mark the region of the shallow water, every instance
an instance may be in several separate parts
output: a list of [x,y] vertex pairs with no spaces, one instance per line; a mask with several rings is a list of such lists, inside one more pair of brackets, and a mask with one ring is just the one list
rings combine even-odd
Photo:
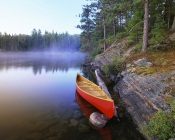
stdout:
[[75,140],[82,139],[86,140],[117,139],[143,139],[134,129],[132,125],[128,125],[127,121],[118,122],[114,119],[108,122],[105,128],[101,129],[96,129],[89,124],[87,112],[98,111],[76,94],[75,85],[76,72],[83,74],[81,66],[84,58],[84,54],[78,53],[72,53],[67,53],[1,53],[0,56],[0,139],[5,140],[55,140]]

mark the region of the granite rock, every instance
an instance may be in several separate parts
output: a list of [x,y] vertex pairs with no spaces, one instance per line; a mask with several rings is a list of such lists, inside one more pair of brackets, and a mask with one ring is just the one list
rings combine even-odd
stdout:
[[172,94],[172,87],[175,87],[175,82],[173,86],[171,81],[171,84],[169,79],[170,79],[175,76],[175,74],[172,70],[171,72],[167,72],[157,73],[150,75],[146,75],[142,76],[135,73],[129,73],[122,78],[114,87],[114,91],[119,93],[120,96],[124,106],[127,111],[131,116],[132,119],[137,126],[141,126],[144,122],[148,122],[148,118],[150,117],[159,110],[165,110],[165,111],[169,109],[169,105],[167,105],[165,100],[166,96]]
[[147,62],[149,61],[145,58],[141,58],[143,59],[139,59],[133,63],[139,66],[144,66],[148,67],[152,65],[152,63],[151,62]]

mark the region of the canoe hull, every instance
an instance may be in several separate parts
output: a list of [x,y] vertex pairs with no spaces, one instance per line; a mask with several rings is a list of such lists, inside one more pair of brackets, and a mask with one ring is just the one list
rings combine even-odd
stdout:
[[82,98],[83,98],[98,109],[99,110],[109,118],[112,118],[114,115],[114,102],[113,102],[106,100],[100,99],[102,98],[97,98],[88,94],[81,89],[76,85],[76,89],[78,93],[79,93]]

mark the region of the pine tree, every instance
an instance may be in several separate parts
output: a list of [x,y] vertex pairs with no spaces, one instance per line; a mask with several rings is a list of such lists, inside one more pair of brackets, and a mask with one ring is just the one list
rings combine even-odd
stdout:
[[159,15],[157,15],[154,26],[153,26],[151,30],[151,34],[150,45],[154,45],[152,46],[156,45],[157,48],[157,44],[158,45],[162,42],[164,41],[166,34],[166,26],[165,22],[161,16]]
[[[81,35],[84,41],[86,41],[83,43],[88,45],[86,46],[90,46],[91,34],[91,33],[94,28],[94,23],[92,17],[93,19],[92,14],[92,12],[94,7],[91,5],[84,5],[83,8],[83,13],[81,15],[81,21],[80,19],[81,25],[78,25],[77,28],[79,28],[84,31],[82,33]],[[87,39],[87,40],[85,39],[86,37]]]
[[146,51],[146,50],[148,46],[148,33],[149,27],[148,26],[149,22],[148,24],[149,20],[149,4],[148,0],[145,0],[144,3],[144,10],[145,8],[144,13],[144,22],[143,35],[143,39],[142,50],[143,52]]
[[[143,31],[143,20],[144,10],[142,6],[142,5],[141,1],[139,4],[133,4],[133,6],[132,6],[134,10],[135,11],[129,11],[134,14],[130,17],[131,18],[127,20],[126,24],[127,24],[126,28],[127,36],[128,34],[127,39],[127,44],[130,45],[136,43],[138,44],[139,43],[142,41]],[[136,6],[137,8],[137,9],[135,8]]]

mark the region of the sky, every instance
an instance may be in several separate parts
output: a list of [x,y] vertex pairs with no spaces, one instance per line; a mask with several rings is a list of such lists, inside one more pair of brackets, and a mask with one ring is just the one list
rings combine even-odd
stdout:
[[0,0],[0,31],[1,33],[14,34],[26,34],[30,35],[32,30],[35,28],[36,30],[41,29],[42,33],[46,32],[45,31],[45,30],[50,32],[54,31],[58,33],[63,33],[67,32],[70,34],[80,34],[81,30],[76,28],[76,26],[80,24],[80,18],[78,15],[82,13],[82,6],[88,3],[86,0]]

